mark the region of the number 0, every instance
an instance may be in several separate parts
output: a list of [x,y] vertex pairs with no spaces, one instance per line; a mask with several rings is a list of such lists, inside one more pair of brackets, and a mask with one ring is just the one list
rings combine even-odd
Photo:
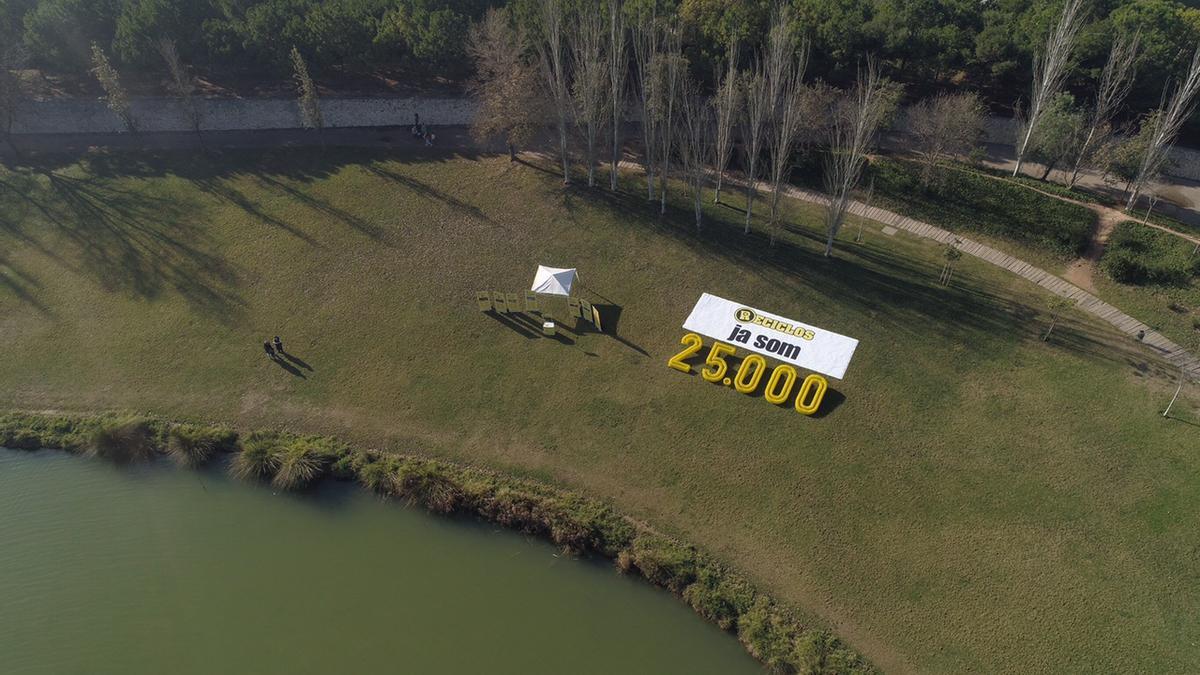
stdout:
[[[745,357],[734,378],[734,389],[740,393],[747,394],[753,393],[757,388],[762,378],[766,365],[765,359],[761,356],[754,354]],[[747,375],[752,369],[753,373],[747,377]]]
[[[802,414],[809,415],[816,413],[819,408],[828,386],[827,380],[820,375],[810,374],[805,379],[796,398],[795,405],[796,411]],[[805,403],[806,399],[810,402]]]
[[[764,397],[769,403],[778,405],[784,403],[790,394],[797,377],[797,371],[790,366],[781,365],[773,371],[764,391]],[[784,382],[781,387],[779,381],[783,378]]]

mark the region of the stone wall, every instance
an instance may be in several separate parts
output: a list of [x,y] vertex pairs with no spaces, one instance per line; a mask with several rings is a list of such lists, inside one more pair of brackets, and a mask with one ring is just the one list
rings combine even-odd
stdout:
[[[412,125],[414,113],[420,113],[423,122],[433,125],[469,125],[475,109],[474,101],[467,99],[377,98],[337,98],[321,100],[326,127],[367,127]],[[100,100],[60,99],[30,102],[19,110],[14,122],[13,132],[19,134],[100,133],[118,133],[125,130],[119,118]],[[297,104],[294,99],[206,99],[200,101],[203,119],[202,129],[208,131],[254,130],[296,128],[300,126]],[[133,101],[133,113],[141,132],[191,132],[190,124],[179,103],[171,98],[146,98]]]
[[[465,98],[441,98],[437,99],[377,97],[373,98],[324,98],[321,103],[326,127],[374,127],[411,125],[414,113],[420,113],[422,121],[432,125],[466,125],[470,123],[476,107],[474,102]],[[15,134],[117,133],[125,131],[120,121],[101,100],[57,99],[30,102],[22,107],[15,118],[13,130]],[[201,101],[204,131],[287,129],[301,126],[295,99],[206,99]],[[189,123],[178,102],[169,98],[143,98],[133,102],[134,115],[142,132],[191,132]],[[1172,156],[1172,165],[1165,170],[1168,175],[1193,180],[1200,180],[1200,151],[1177,147]],[[987,121],[985,138],[987,142],[999,145],[1012,145],[1016,134],[1016,124],[1013,119],[993,116]]]

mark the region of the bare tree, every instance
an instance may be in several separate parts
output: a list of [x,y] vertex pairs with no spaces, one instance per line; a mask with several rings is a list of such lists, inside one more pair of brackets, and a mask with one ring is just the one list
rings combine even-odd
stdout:
[[595,186],[595,168],[597,160],[597,144],[608,116],[608,64],[605,53],[606,34],[604,17],[597,2],[585,2],[579,6],[570,45],[574,68],[574,77],[572,85],[572,99],[574,103],[575,119],[583,135],[589,187]]
[[301,123],[304,128],[316,130],[320,135],[324,127],[324,121],[316,86],[310,75],[306,64],[298,49],[294,45],[289,55],[293,71],[293,80],[297,90],[297,99]]
[[686,59],[681,52],[681,32],[677,20],[672,19],[664,23],[664,32],[663,49],[660,60],[661,86],[659,90],[661,98],[660,106],[662,112],[658,119],[662,127],[658,134],[661,145],[659,152],[661,167],[659,174],[659,187],[660,213],[665,214],[668,186],[667,182],[670,176],[671,162],[675,142],[674,125],[677,114],[676,104],[680,94],[681,78],[686,71]]
[[[873,199],[874,185],[874,178],[872,177],[869,183],[863,200],[864,206],[864,214],[870,213]],[[855,243],[861,243],[863,240],[863,230],[866,219],[866,215],[858,218],[858,228],[854,239]]]
[[609,78],[608,86],[611,98],[612,116],[612,150],[610,180],[610,190],[616,191],[618,187],[619,165],[621,154],[621,140],[620,129],[623,117],[625,103],[626,81],[629,66],[626,46],[627,38],[624,22],[622,0],[608,0],[609,24],[609,34],[606,54],[608,62]]
[[803,90],[802,83],[807,64],[808,44],[798,45],[792,32],[790,7],[782,4],[774,15],[768,37],[766,64],[771,102],[767,146],[772,194],[769,217],[770,244],[774,246],[779,226],[779,208],[783,186],[790,180],[797,140],[803,121]]
[[473,60],[476,73],[468,88],[480,104],[472,123],[472,134],[481,141],[496,137],[502,138],[508,150],[510,161],[516,161],[517,147],[524,145],[532,139],[542,121],[542,103],[536,70],[525,58],[528,46],[528,37],[524,30],[514,26],[508,10],[503,8],[490,8],[478,24],[472,27],[469,38],[468,51]]
[[1017,150],[1017,157],[1013,177],[1019,175],[1028,146],[1047,104],[1060,90],[1066,77],[1072,50],[1084,19],[1083,0],[1066,0],[1059,22],[1049,35],[1044,50],[1034,56],[1033,67],[1033,86],[1026,121]]
[[658,104],[660,99],[661,77],[658,66],[660,60],[661,40],[659,22],[657,16],[657,3],[652,1],[648,8],[643,4],[635,19],[632,29],[635,69],[637,76],[637,92],[640,105],[643,154],[643,160],[647,185],[647,200],[654,200],[655,154],[657,147],[658,120],[661,114]]
[[947,244],[943,251],[944,264],[939,279],[939,283],[944,286],[949,286],[955,265],[962,256],[962,252],[958,247],[962,243],[960,239],[955,238],[951,243]]
[[713,146],[712,140],[713,112],[714,103],[699,95],[699,86],[688,76],[683,83],[681,101],[682,114],[679,129],[678,147],[684,174],[692,199],[697,230],[701,230],[703,214],[703,193],[708,173],[707,163],[712,154]]
[[853,193],[860,179],[867,156],[878,130],[891,112],[896,100],[894,93],[880,76],[875,61],[869,58],[866,68],[860,72],[856,86],[834,106],[829,135],[829,150],[826,161],[824,180],[829,199],[826,215],[827,242],[824,255],[828,257],[832,255],[833,244],[848,211]]
[[715,119],[714,168],[716,172],[714,203],[719,203],[724,174],[732,155],[733,148],[735,123],[740,111],[741,94],[738,84],[738,74],[737,65],[739,44],[736,38],[731,38],[727,51],[724,75],[718,75],[714,101]]
[[26,62],[26,55],[22,46],[15,44],[4,46],[0,54],[0,132],[15,157],[21,154],[12,139],[12,130],[18,110],[26,95],[24,81],[19,72]]
[[1182,126],[1195,110],[1197,93],[1200,93],[1200,45],[1194,54],[1185,77],[1177,85],[1166,103],[1148,118],[1148,123],[1152,125],[1149,136],[1149,142],[1136,177],[1133,182],[1127,203],[1126,210],[1132,209],[1148,183],[1156,177],[1168,160],[1172,148]]
[[1140,31],[1133,34],[1119,33],[1115,36],[1099,82],[1089,120],[1089,125],[1074,162],[1068,185],[1074,187],[1085,164],[1090,162],[1096,148],[1111,136],[1113,127],[1112,120],[1130,93],[1134,81],[1140,48]]
[[1042,338],[1043,342],[1047,340],[1056,326],[1058,320],[1063,313],[1075,306],[1076,301],[1072,299],[1055,295],[1051,295],[1047,300],[1046,305],[1051,314],[1051,318],[1047,332]]
[[158,50],[164,61],[170,78],[169,89],[177,99],[192,129],[197,136],[198,141],[203,145],[203,139],[201,132],[203,117],[199,102],[196,97],[198,87],[195,79],[183,63],[178,53],[174,40],[164,36],[157,43]]
[[746,206],[745,233],[749,234],[750,230],[754,197],[757,192],[758,164],[764,140],[766,126],[772,109],[768,81],[760,60],[755,64],[754,69],[743,78],[743,104],[741,122],[741,143],[746,182]]
[[938,162],[946,158],[968,155],[977,148],[984,131],[986,111],[981,99],[975,93],[957,94],[942,93],[921,101],[909,108],[907,114],[907,126],[914,143],[914,149],[923,163],[922,183],[927,186],[932,178],[934,168]]
[[537,15],[538,36],[537,47],[543,80],[556,114],[556,128],[559,139],[559,152],[562,168],[564,185],[569,183],[568,133],[571,110],[571,97],[566,48],[566,10],[564,0],[538,0]]
[[131,102],[127,92],[121,82],[118,72],[111,64],[107,56],[97,43],[92,42],[91,48],[93,67],[92,71],[105,93],[105,100],[108,106],[119,118],[129,133],[136,133],[138,128],[136,120],[132,112]]

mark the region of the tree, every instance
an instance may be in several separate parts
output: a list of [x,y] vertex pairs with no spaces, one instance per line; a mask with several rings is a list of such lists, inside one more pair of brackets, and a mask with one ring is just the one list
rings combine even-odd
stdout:
[[105,93],[105,100],[108,106],[120,119],[129,133],[137,133],[137,122],[132,112],[131,102],[116,70],[111,64],[107,56],[95,42],[91,46],[93,65],[92,71]]
[[559,154],[562,168],[564,185],[569,183],[568,131],[571,108],[570,88],[566,49],[566,22],[564,0],[538,0],[536,22],[540,33],[537,44],[540,67],[545,85],[556,114],[556,129],[559,140]]
[[932,178],[936,164],[944,159],[971,154],[978,146],[983,135],[986,118],[986,110],[979,96],[973,93],[941,93],[925,99],[910,107],[907,112],[907,129],[913,141],[913,146],[923,165],[921,180],[923,185],[928,186]]
[[1030,141],[1027,153],[1031,159],[1042,164],[1044,168],[1040,180],[1046,180],[1052,171],[1061,165],[1067,165],[1077,156],[1084,139],[1085,128],[1087,123],[1085,114],[1076,107],[1073,96],[1066,93],[1058,93],[1044,109],[1042,120]]
[[1140,47],[1140,32],[1130,34],[1121,32],[1114,39],[1097,87],[1093,106],[1088,121],[1088,129],[1076,155],[1068,185],[1074,187],[1085,164],[1090,163],[1096,148],[1112,135],[1114,117],[1128,96],[1134,83]]
[[782,4],[773,17],[766,52],[766,70],[769,81],[770,110],[769,127],[766,140],[772,193],[769,216],[770,244],[774,245],[779,224],[779,207],[783,185],[790,180],[797,140],[803,120],[802,113],[802,83],[807,64],[808,44],[797,45],[791,26],[792,14],[788,6]]
[[18,71],[24,65],[26,57],[24,48],[18,44],[9,44],[0,51],[0,132],[14,155],[20,154],[12,139],[12,130],[17,112],[26,95],[24,82]]
[[[864,213],[869,213],[872,205],[874,189],[874,178],[872,177],[869,183],[863,200],[864,206]],[[855,243],[861,243],[863,240],[863,229],[866,219],[865,215],[858,219],[858,228],[854,239]]]
[[293,70],[293,78],[297,91],[297,96],[301,125],[307,129],[314,129],[320,134],[324,127],[324,121],[316,86],[310,75],[306,64],[297,47],[292,47],[289,55]]
[[663,49],[660,54],[659,75],[661,82],[659,89],[661,114],[657,118],[662,127],[658,134],[661,145],[659,152],[661,167],[659,173],[659,186],[660,214],[666,214],[666,201],[675,139],[674,126],[677,114],[676,104],[680,94],[680,81],[687,68],[686,59],[681,52],[681,35],[678,21],[671,20],[664,23]]
[[655,153],[657,146],[657,133],[661,112],[659,108],[661,77],[659,70],[661,43],[659,22],[657,16],[657,2],[651,1],[648,7],[641,5],[635,15],[632,28],[635,71],[637,76],[637,93],[640,105],[643,154],[643,160],[647,184],[647,200],[654,200]]
[[685,179],[688,185],[692,199],[697,230],[701,230],[703,213],[703,193],[708,172],[707,163],[712,153],[713,102],[700,95],[698,86],[690,77],[685,79],[683,86],[681,123],[679,129],[678,147]]
[[741,102],[737,68],[738,48],[738,41],[734,38],[728,44],[724,74],[718,76],[714,101],[715,120],[714,167],[716,174],[714,195],[714,203],[719,203],[724,174],[732,155],[733,147],[735,121],[739,115]]
[[1033,72],[1033,87],[1025,125],[1018,140],[1016,165],[1013,174],[1014,178],[1019,175],[1030,142],[1048,104],[1060,90],[1067,75],[1071,52],[1084,19],[1083,0],[1066,0],[1057,25],[1049,34],[1044,50],[1034,57]]
[[1132,185],[1126,207],[1128,211],[1133,208],[1141,192],[1149,182],[1156,177],[1167,162],[1172,148],[1182,126],[1196,109],[1196,97],[1200,90],[1200,46],[1198,46],[1183,80],[1178,83],[1170,97],[1148,121],[1151,125],[1147,147],[1137,174]]
[[944,286],[948,286],[952,277],[954,266],[962,256],[962,252],[959,246],[962,241],[956,238],[945,246],[942,256],[945,261],[939,279],[939,283]]
[[770,89],[764,67],[760,60],[751,72],[743,76],[743,83],[741,131],[743,162],[746,180],[746,216],[744,233],[749,234],[750,230],[754,196],[757,192],[758,164],[764,141],[765,130],[771,111]]
[[581,5],[577,13],[570,47],[573,59],[574,77],[572,85],[575,119],[583,134],[589,187],[595,186],[595,167],[597,159],[597,143],[607,118],[608,108],[608,64],[605,53],[606,32],[604,19],[597,4],[590,2]]
[[612,148],[610,182],[610,190],[617,191],[619,174],[618,170],[621,154],[621,137],[620,130],[625,106],[626,80],[629,67],[626,46],[627,37],[624,24],[622,0],[607,0],[609,16],[609,35],[606,53],[608,61],[609,79],[608,83],[612,110]]
[[528,36],[524,31],[514,26],[508,10],[503,8],[493,8],[470,30],[468,48],[474,63],[475,75],[468,88],[479,104],[472,125],[472,133],[479,140],[500,137],[507,146],[510,161],[516,161],[516,149],[532,140],[541,122],[541,103],[536,69],[524,58],[528,47]]
[[869,59],[866,68],[861,71],[854,87],[834,106],[829,134],[829,151],[826,157],[824,179],[829,201],[826,213],[827,242],[824,254],[827,258],[832,255],[833,244],[848,211],[853,192],[859,182],[868,153],[881,126],[894,109],[899,93],[881,78],[875,60]]
[[1048,329],[1042,340],[1045,341],[1049,338],[1061,314],[1075,306],[1076,301],[1072,299],[1056,295],[1052,295],[1047,300],[1047,309],[1051,312],[1051,317]]
[[203,115],[196,97],[197,85],[195,79],[182,62],[177,51],[175,43],[172,39],[163,36],[158,43],[158,49],[166,66],[170,80],[169,88],[172,94],[177,98],[190,126],[203,146],[203,140],[201,130]]

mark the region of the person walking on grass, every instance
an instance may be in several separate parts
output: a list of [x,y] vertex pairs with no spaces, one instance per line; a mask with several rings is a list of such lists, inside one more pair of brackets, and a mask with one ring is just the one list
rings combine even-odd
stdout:
[[283,345],[280,338],[277,334],[273,339],[274,350],[281,355],[285,353]]
[[275,360],[276,357],[275,350],[270,341],[264,341],[263,346],[264,350],[266,354],[270,359]]

